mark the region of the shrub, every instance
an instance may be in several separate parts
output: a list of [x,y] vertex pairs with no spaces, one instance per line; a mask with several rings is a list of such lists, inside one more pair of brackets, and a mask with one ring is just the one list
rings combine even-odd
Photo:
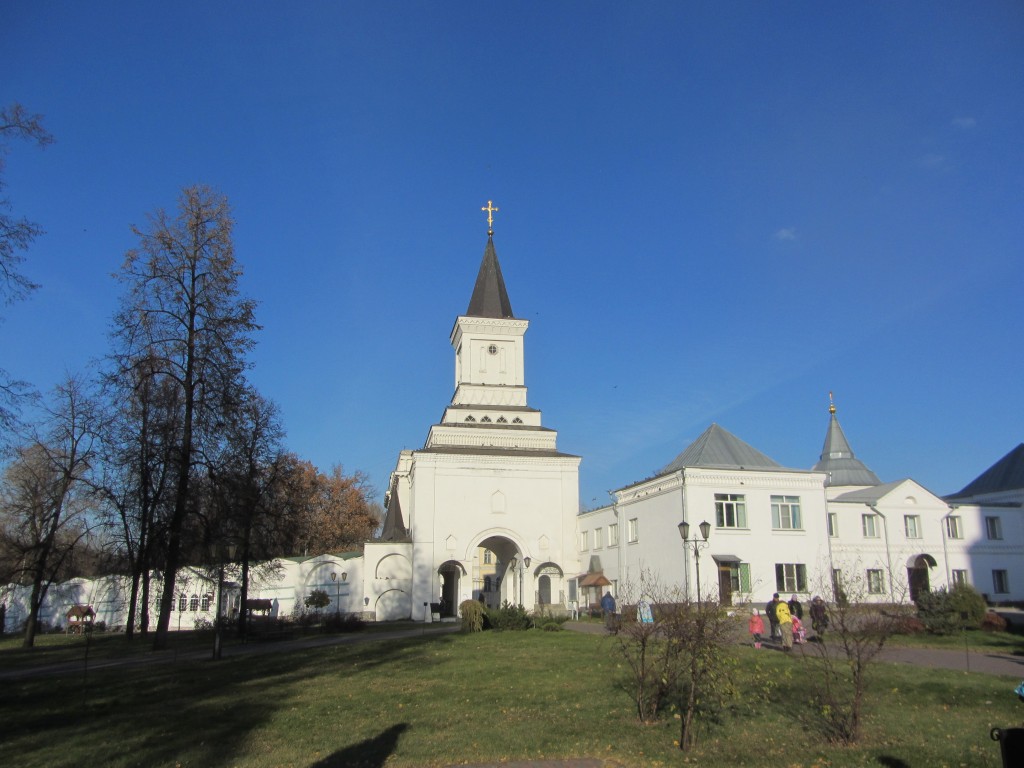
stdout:
[[896,630],[896,634],[907,635],[911,635],[923,633],[927,629],[925,625],[919,618],[912,616],[908,616],[901,619]]
[[459,607],[461,615],[461,624],[463,632],[481,632],[484,628],[484,624],[485,606],[476,600],[468,599],[461,603]]
[[353,614],[342,614],[335,612],[326,616],[324,620],[324,625],[327,631],[343,633],[362,631],[365,627],[365,623],[360,616]]
[[959,617],[964,627],[975,629],[980,627],[988,611],[987,605],[984,598],[972,587],[966,584],[957,584],[949,591],[951,607]]
[[552,617],[544,617],[539,619],[535,619],[534,624],[536,628],[545,631],[562,631],[564,619],[559,619]]
[[525,630],[531,628],[531,620],[524,607],[520,605],[513,605],[506,600],[500,608],[487,610],[486,614],[488,622],[491,628],[497,630]]
[[958,584],[948,591],[944,588],[920,594],[917,599],[918,616],[930,633],[947,636],[964,628],[976,628],[980,627],[987,611],[986,603],[980,594],[970,586]]
[[314,589],[304,599],[304,605],[308,608],[319,610],[330,605],[331,599],[324,590]]
[[1008,623],[1002,616],[993,612],[987,612],[984,617],[981,624],[981,629],[988,632],[1006,631]]

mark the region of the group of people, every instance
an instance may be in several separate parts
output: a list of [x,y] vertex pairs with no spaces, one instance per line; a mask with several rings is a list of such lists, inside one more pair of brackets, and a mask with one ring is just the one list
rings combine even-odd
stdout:
[[[806,643],[806,631],[803,626],[803,607],[795,593],[787,603],[781,600],[778,593],[774,593],[772,599],[765,605],[765,613],[769,622],[772,641],[780,640],[784,652],[791,652],[794,643]],[[827,609],[824,600],[819,596],[814,596],[810,606],[810,616],[815,633],[820,635],[825,632],[829,621]],[[762,639],[765,629],[763,620],[758,609],[753,608],[749,622],[749,629],[755,648],[761,648]]]
[[[770,640],[781,641],[783,652],[791,652],[794,643],[806,643],[807,635],[803,624],[804,608],[795,593],[788,602],[781,601],[778,593],[774,593],[772,598],[766,605],[764,610],[770,625]],[[829,617],[825,601],[819,596],[815,596],[810,603],[809,612],[813,630],[820,638],[825,632],[829,623]],[[607,629],[613,632],[617,630],[616,601],[608,590],[600,602]],[[765,628],[759,609],[753,607],[748,627],[753,640],[754,647],[760,649]],[[651,606],[646,600],[641,599],[637,607],[637,621],[643,623],[652,623]]]

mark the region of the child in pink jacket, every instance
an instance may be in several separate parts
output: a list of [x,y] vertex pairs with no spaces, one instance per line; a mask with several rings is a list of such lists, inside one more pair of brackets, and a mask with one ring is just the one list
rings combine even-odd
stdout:
[[764,631],[764,623],[762,618],[759,613],[758,609],[753,608],[748,627],[753,639],[753,644],[756,649],[761,649],[761,638]]

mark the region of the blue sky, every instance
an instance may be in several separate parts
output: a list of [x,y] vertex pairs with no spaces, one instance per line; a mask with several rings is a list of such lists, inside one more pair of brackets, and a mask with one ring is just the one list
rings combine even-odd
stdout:
[[206,182],[228,195],[234,209],[236,254],[245,269],[243,290],[261,304],[252,380],[282,408],[290,448],[320,465],[364,470],[382,490],[400,448],[419,448],[453,393],[453,355],[447,333],[466,308],[486,239],[485,203],[496,201],[495,242],[516,316],[528,319],[526,383],[563,450],[581,455],[581,500],[590,506],[664,465],[714,421],[787,466],[810,468],[818,459],[827,426],[830,389],[855,453],[885,481],[911,476],[939,494],[956,491],[1024,439],[1024,366],[1020,336],[1024,264],[1024,5],[1010,1],[979,3],[861,3],[842,8],[814,3],[530,3],[8,2],[0,6],[0,101],[41,113],[58,142],[44,151],[12,143],[5,176],[14,209],[47,229],[27,255],[26,271],[44,287],[29,300],[4,309],[1,365],[43,390],[104,354],[119,287],[111,277],[150,211],[173,206],[181,186]]

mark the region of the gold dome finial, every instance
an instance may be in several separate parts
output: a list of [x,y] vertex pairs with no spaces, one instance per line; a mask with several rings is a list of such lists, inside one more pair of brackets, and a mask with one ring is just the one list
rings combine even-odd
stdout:
[[829,395],[829,402],[830,400],[829,411],[833,416],[836,412],[836,408],[833,401],[833,394],[830,390]]
[[487,220],[488,224],[488,236],[493,236],[493,212],[499,211],[498,207],[493,206],[493,201],[489,200],[488,199],[487,206],[481,208],[482,211],[486,211],[488,214]]

